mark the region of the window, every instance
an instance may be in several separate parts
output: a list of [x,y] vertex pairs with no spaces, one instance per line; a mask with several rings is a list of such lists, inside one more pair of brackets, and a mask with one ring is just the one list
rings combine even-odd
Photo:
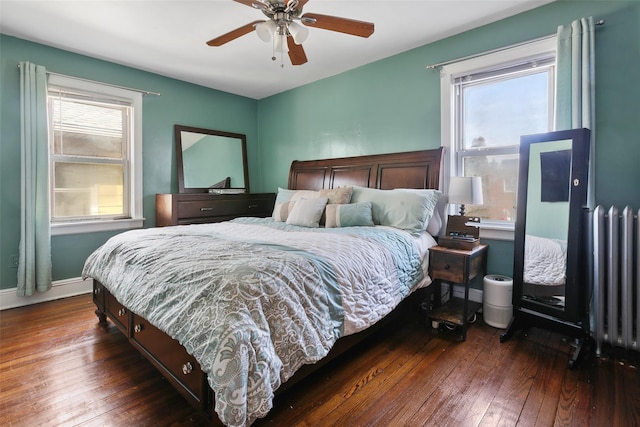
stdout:
[[111,86],[50,74],[48,86],[48,100],[50,171],[50,209],[52,234],[65,234],[142,227],[141,145],[141,93]]
[[443,144],[448,146],[450,155],[449,171],[451,176],[482,176],[484,205],[466,206],[467,214],[481,217],[483,229],[491,228],[512,230],[515,219],[520,136],[553,130],[555,81],[555,37],[445,66],[442,75]]

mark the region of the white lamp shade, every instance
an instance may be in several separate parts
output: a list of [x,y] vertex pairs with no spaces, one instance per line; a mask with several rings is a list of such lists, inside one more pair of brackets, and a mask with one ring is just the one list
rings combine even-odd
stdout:
[[309,32],[307,28],[301,25],[296,22],[290,22],[288,25],[288,29],[296,44],[300,45],[307,39]]
[[449,203],[456,204],[483,205],[483,200],[482,181],[481,177],[451,177],[450,181],[448,197],[449,197]]
[[274,34],[276,29],[276,25],[274,21],[268,20],[269,21],[262,22],[256,25],[255,28],[257,34],[261,40],[265,42],[270,42],[272,34]]
[[288,52],[287,35],[279,34],[276,33],[274,36],[274,51],[282,53],[284,53]]

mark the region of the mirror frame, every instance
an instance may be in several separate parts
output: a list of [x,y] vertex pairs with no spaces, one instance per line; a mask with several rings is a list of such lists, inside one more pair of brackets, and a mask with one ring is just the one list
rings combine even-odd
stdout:
[[182,141],[181,132],[189,132],[238,139],[241,144],[242,154],[242,160],[244,183],[244,187],[235,187],[238,188],[244,188],[246,193],[250,193],[249,185],[248,164],[247,160],[246,135],[242,134],[210,129],[179,125],[175,124],[174,129],[177,167],[178,189],[178,193],[207,193],[209,188],[201,188],[189,187],[185,188],[184,183],[184,171],[182,147]]
[[[586,315],[586,303],[588,284],[585,278],[584,264],[581,260],[585,252],[583,248],[584,238],[583,223],[586,206],[589,162],[590,129],[574,129],[569,130],[522,136],[520,150],[516,224],[515,228],[514,251],[513,301],[514,317],[522,309],[535,313],[540,313],[571,322],[578,322]],[[524,287],[523,283],[526,227],[526,220],[529,167],[529,154],[533,143],[571,140],[571,158],[569,208],[569,219],[567,241],[565,295],[565,304],[563,309],[523,298]]]

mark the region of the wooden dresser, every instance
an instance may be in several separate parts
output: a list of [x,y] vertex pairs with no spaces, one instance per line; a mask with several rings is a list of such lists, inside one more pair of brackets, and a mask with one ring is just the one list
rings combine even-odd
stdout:
[[156,194],[156,226],[166,226],[190,224],[220,222],[240,217],[267,217],[272,215],[276,194],[272,193],[231,194],[223,195],[204,193],[182,193],[178,194]]

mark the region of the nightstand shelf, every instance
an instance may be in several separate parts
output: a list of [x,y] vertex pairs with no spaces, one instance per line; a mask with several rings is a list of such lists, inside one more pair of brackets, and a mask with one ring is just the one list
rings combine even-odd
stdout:
[[[464,326],[464,319],[463,315],[465,300],[462,298],[453,297],[447,301],[447,302],[433,310],[430,315],[431,318],[436,321],[441,321],[459,326]],[[483,303],[472,301],[468,301],[468,315],[467,322],[472,322],[475,315]]]
[[[444,323],[448,326],[457,326],[461,331],[461,340],[465,341],[468,324],[482,304],[474,301],[469,301],[469,290],[470,282],[475,278],[486,274],[487,257],[488,245],[482,244],[470,250],[455,249],[438,246],[430,248],[429,274],[435,283],[435,301],[436,307],[428,314],[433,322]],[[449,282],[449,299],[443,304],[438,306],[441,300],[441,290],[442,282]],[[453,284],[462,284],[464,288],[464,298],[453,297]]]

